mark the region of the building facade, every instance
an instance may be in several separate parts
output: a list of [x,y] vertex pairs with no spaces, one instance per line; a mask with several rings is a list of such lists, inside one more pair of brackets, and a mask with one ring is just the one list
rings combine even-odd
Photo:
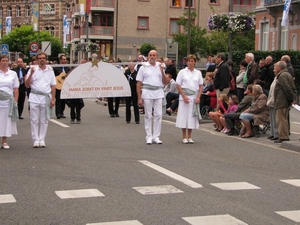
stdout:
[[255,10],[256,18],[256,25],[255,48],[257,50],[269,51],[278,50],[300,50],[300,45],[299,47],[300,39],[300,0],[292,0],[289,12],[289,23],[285,26],[281,26],[283,12],[285,0],[257,0],[257,6]]

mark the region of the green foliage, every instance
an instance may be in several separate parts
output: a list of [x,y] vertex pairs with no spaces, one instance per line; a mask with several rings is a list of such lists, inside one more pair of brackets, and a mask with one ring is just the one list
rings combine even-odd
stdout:
[[255,30],[251,30],[251,31],[244,32],[236,34],[233,34],[233,51],[239,51],[248,50],[248,51],[256,49],[255,48]]
[[152,50],[156,50],[156,47],[153,45],[149,43],[145,43],[141,46],[140,50],[141,54],[145,56],[148,56],[148,53]]
[[0,40],[0,44],[8,44],[9,46],[9,50],[12,52],[21,52],[29,57],[30,53],[29,48],[29,44],[32,42],[36,42],[40,41],[40,43],[43,41],[50,41],[51,43],[51,56],[48,56],[49,60],[53,60],[57,59],[58,54],[64,52],[60,39],[53,36],[47,32],[42,31],[38,32],[34,32],[33,29],[32,25],[22,25],[21,27],[13,29],[8,35],[4,35],[1,41]]

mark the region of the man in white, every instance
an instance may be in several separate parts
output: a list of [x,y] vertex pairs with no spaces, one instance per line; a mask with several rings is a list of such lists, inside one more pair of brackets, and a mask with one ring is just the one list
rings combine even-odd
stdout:
[[31,87],[31,92],[29,96],[30,110],[31,127],[31,131],[33,142],[33,147],[36,148],[41,147],[45,147],[45,139],[47,131],[48,125],[48,120],[51,116],[51,109],[55,104],[56,82],[54,71],[51,67],[46,65],[47,58],[46,54],[41,52],[37,54],[38,66],[33,66],[28,72],[25,83],[26,87]]
[[[163,108],[162,108],[164,96],[164,86],[167,82],[166,77],[164,73],[164,69],[159,62],[156,62],[158,55],[157,51],[151,50],[148,55],[148,62],[146,63],[139,69],[136,80],[137,80],[137,85],[138,105],[144,106],[145,112],[144,120],[146,133],[146,144],[150,145],[152,142],[158,144],[162,144],[162,142],[159,138],[161,132],[162,112]],[[153,135],[152,132],[152,109],[154,109],[153,113],[154,117],[153,126]]]

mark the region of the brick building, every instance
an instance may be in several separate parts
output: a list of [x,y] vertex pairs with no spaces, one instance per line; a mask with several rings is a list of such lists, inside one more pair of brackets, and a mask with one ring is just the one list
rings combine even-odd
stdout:
[[257,2],[257,6],[255,10],[256,16],[256,26],[255,49],[258,50],[267,50],[271,51],[276,50],[300,50],[299,42],[300,38],[300,0],[292,0],[292,1],[289,13],[289,24],[286,26],[281,26],[282,17],[285,0],[259,0]]

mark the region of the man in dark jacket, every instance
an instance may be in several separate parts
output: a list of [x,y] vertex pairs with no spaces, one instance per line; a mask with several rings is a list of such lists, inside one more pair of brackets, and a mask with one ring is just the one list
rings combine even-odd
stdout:
[[216,90],[217,94],[217,98],[219,98],[220,94],[228,94],[229,92],[229,83],[231,78],[230,75],[230,69],[226,61],[224,60],[226,59],[225,54],[221,53],[219,53],[216,58],[216,61],[217,67],[215,71],[215,77],[213,83],[214,83],[214,87]]
[[24,78],[27,73],[27,71],[24,67],[23,59],[22,58],[18,58],[17,60],[17,64],[18,66],[12,70],[16,72],[19,79],[20,84],[19,86],[19,90],[18,107],[19,119],[23,119],[22,114],[23,111],[26,94],[25,80]]
[[172,78],[176,81],[177,76],[177,72],[176,67],[174,64],[174,60],[170,59],[169,58],[166,66],[165,73],[166,74],[171,74]]
[[258,66],[255,62],[253,53],[247,53],[245,56],[245,60],[247,63],[248,64],[245,75],[243,79],[243,83],[247,85],[252,84],[253,84],[255,79],[258,79]]
[[267,56],[265,60],[265,66],[266,70],[265,73],[261,74],[260,73],[259,79],[265,82],[265,84],[264,89],[267,90],[268,93],[270,89],[270,87],[274,79],[274,69],[273,58],[271,56]]
[[288,73],[287,64],[283,61],[278,61],[274,66],[274,72],[277,76],[276,77],[277,80],[274,91],[274,107],[276,110],[276,122],[278,129],[279,139],[274,141],[276,143],[280,143],[284,141],[289,141],[289,125],[288,121],[291,104],[295,103],[296,99],[296,89],[293,78],[289,72]]

